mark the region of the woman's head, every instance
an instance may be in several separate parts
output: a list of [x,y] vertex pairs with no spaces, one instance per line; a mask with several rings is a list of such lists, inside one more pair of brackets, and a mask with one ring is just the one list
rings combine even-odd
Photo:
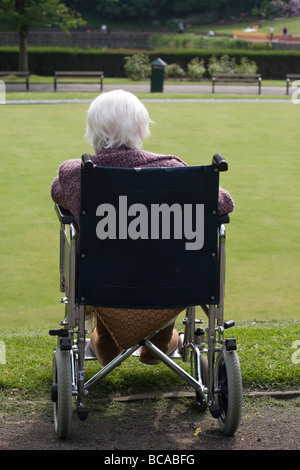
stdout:
[[115,148],[124,145],[133,149],[141,149],[144,138],[150,134],[149,128],[150,120],[149,115],[144,105],[131,93],[121,90],[115,90],[100,95],[92,102],[89,108],[87,116],[86,139],[94,148],[96,152],[103,148]]

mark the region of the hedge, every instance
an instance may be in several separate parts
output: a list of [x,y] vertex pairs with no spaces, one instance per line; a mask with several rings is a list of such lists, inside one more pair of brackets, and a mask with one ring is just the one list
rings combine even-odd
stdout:
[[[110,77],[125,77],[124,64],[124,57],[142,51],[124,50],[112,50],[106,51],[93,49],[89,50],[66,48],[36,48],[32,47],[28,49],[29,57],[29,69],[32,74],[48,76],[52,76],[55,70],[72,70],[85,71],[99,70],[103,71],[105,76]],[[158,50],[154,51],[144,51],[149,57],[150,61],[159,57],[169,64],[176,63],[186,70],[188,64],[195,56],[205,60],[206,67],[209,59],[212,55],[218,57],[227,54],[238,63],[242,57],[246,57],[250,60],[255,61],[258,67],[258,71],[262,76],[263,79],[285,79],[286,74],[300,74],[300,51],[269,51],[229,50],[187,50],[175,51]],[[17,70],[18,64],[18,47],[2,47],[0,50],[0,70]]]

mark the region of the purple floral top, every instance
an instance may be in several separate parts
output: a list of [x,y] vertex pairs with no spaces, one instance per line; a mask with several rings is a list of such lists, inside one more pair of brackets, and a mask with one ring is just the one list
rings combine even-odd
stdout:
[[[123,146],[119,148],[109,149],[102,149],[100,153],[91,157],[93,161],[97,166],[130,168],[141,167],[174,167],[187,166],[187,164],[175,156],[169,155],[161,155],[142,150],[133,150]],[[80,218],[80,193],[81,171],[81,159],[71,159],[66,161],[59,167],[58,176],[54,179],[51,189],[51,195],[53,200],[72,214],[78,227]],[[234,203],[229,193],[220,187],[219,192],[219,215],[227,214],[233,211],[234,207]]]

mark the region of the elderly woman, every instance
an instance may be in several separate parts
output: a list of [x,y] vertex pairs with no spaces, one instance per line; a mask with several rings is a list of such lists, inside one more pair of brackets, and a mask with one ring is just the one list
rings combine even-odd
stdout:
[[[93,146],[95,154],[92,158],[94,163],[99,166],[116,167],[168,167],[187,166],[184,162],[176,156],[157,154],[142,150],[143,141],[150,133],[149,128],[150,120],[148,112],[144,106],[133,94],[120,90],[115,90],[98,96],[90,105],[87,116],[86,139]],[[114,309],[98,307],[95,309],[97,316],[96,326],[91,335],[90,345],[101,364],[105,365],[118,355],[127,344],[125,340],[116,337],[115,330],[110,325],[109,319],[112,315],[116,323],[125,319],[141,318],[141,315],[155,322],[155,329],[161,328],[166,324],[152,339],[153,343],[169,356],[177,348],[179,336],[174,326],[176,317],[181,309],[172,309],[165,311],[150,310]],[[64,162],[60,167],[58,175],[53,182],[51,189],[51,195],[54,201],[72,213],[79,230],[80,212],[80,189],[81,159],[75,159]],[[233,211],[234,205],[228,192],[220,188],[219,197],[219,215]],[[140,361],[149,364],[158,364],[159,360],[142,347],[140,354]],[[143,331],[143,336],[132,339],[134,345],[148,335],[153,333],[153,329],[147,332]]]

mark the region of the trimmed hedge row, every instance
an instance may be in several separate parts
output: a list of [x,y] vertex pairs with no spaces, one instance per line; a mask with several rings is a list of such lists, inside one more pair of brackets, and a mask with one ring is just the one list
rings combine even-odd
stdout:
[[[85,71],[99,70],[103,71],[105,76],[110,77],[125,77],[124,62],[125,57],[142,51],[124,50],[109,51],[97,50],[87,50],[67,48],[32,48],[28,48],[29,56],[29,69],[32,74],[48,76],[52,76],[56,70],[72,70]],[[246,57],[250,60],[255,61],[258,67],[258,71],[262,76],[263,79],[285,79],[286,74],[300,74],[300,51],[267,51],[229,50],[189,50],[175,51],[157,50],[155,51],[144,51],[149,57],[151,61],[159,57],[164,60],[167,64],[176,63],[186,70],[188,63],[195,57],[203,59],[207,68],[209,58],[212,56],[220,57],[225,54],[233,58],[239,63],[242,57]],[[0,70],[17,70],[18,66],[18,47],[2,47],[0,50]]]

